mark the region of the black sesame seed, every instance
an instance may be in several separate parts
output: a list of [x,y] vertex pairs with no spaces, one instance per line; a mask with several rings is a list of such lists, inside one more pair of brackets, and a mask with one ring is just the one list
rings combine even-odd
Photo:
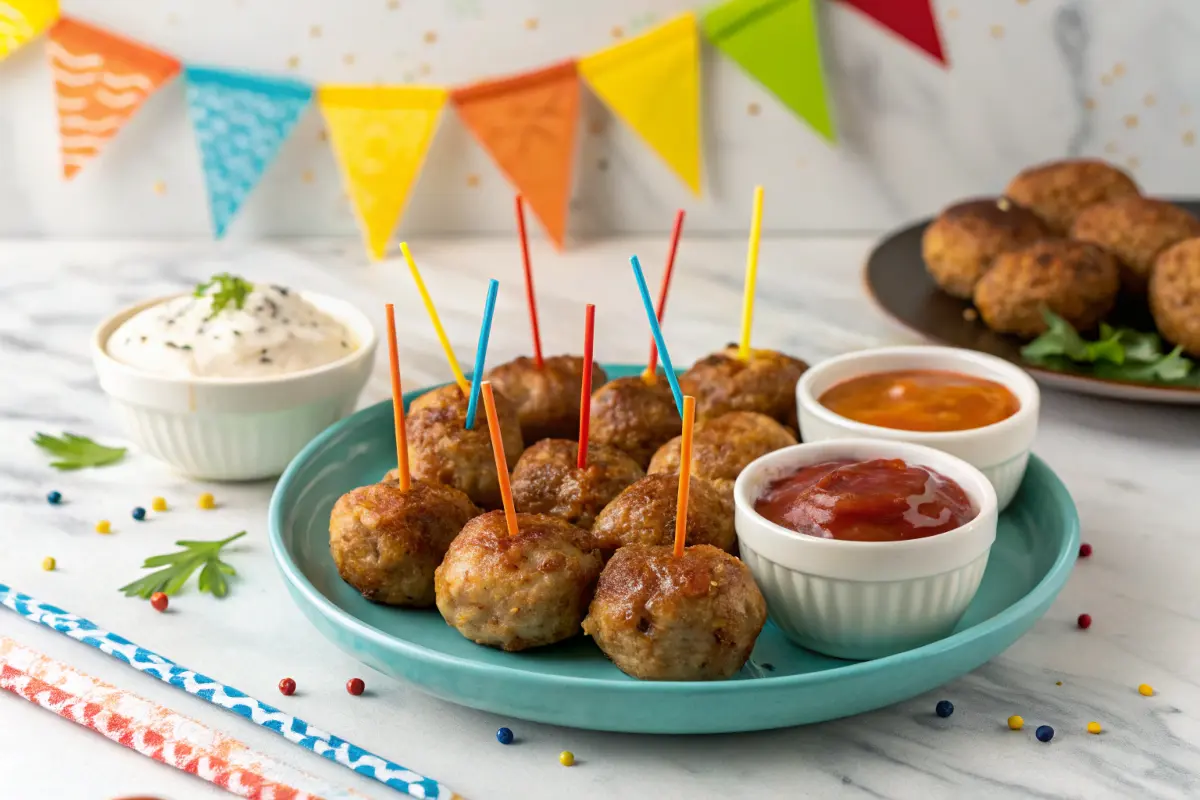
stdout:
[[266,356],[262,356],[260,359],[260,363],[267,364],[271,363],[271,359],[270,358]]
[[167,325],[172,325],[177,321],[173,318],[165,320]]
[[283,324],[286,325],[290,324],[290,320],[287,318],[283,318],[282,321]]
[[260,334],[265,333],[267,332],[267,328],[264,326],[260,326],[257,330],[256,332]]
[[146,342],[148,337],[144,335],[142,336],[140,336],[140,340],[143,344],[144,343]]
[[261,350],[261,354],[263,355],[267,354],[268,350],[268,348],[262,348]]
[[243,334],[239,330],[235,330],[234,329],[233,334],[235,337],[239,337]]
[[171,341],[167,341],[164,343],[166,347],[174,349],[178,349],[179,345]]
[[193,349],[191,345],[186,345],[186,344],[179,348],[185,351],[190,351]]
[[343,340],[342,342],[341,340],[341,346],[344,348],[348,348],[348,346],[347,342]]

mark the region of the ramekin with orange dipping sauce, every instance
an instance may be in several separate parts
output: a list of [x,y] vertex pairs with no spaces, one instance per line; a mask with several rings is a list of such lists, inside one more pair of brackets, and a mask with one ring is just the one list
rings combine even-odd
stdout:
[[803,441],[811,443],[850,437],[865,437],[930,446],[960,458],[981,470],[994,485],[1001,511],[1010,504],[1021,484],[1037,429],[1040,396],[1036,383],[1020,368],[1001,359],[975,351],[939,346],[909,346],[878,348],[854,352],[819,363],[805,372],[797,386],[798,415]]

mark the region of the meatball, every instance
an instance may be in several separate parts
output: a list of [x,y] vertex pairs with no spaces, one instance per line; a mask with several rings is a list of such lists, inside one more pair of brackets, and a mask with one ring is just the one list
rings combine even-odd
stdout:
[[668,383],[663,376],[651,384],[641,377],[631,376],[613,380],[592,394],[589,442],[616,447],[629,455],[644,468],[661,445],[680,432],[682,422]]
[[1046,308],[1062,317],[1079,331],[1092,330],[1113,309],[1120,287],[1119,268],[1111,255],[1095,245],[1067,240],[1046,240],[1000,255],[976,286],[974,302],[983,320],[992,330],[1031,339],[1047,330],[1041,309]]
[[[538,369],[533,358],[521,357],[489,370],[488,380],[515,405],[524,442],[528,444],[548,438],[572,438],[578,435],[580,420],[580,401],[582,389],[583,359],[576,356],[561,355],[544,358],[543,369]],[[592,375],[593,390],[605,384],[607,377],[601,366],[593,364]]]
[[[693,434],[692,475],[712,481],[724,493],[732,499],[733,485],[740,472],[751,462],[763,455],[797,443],[797,439],[790,431],[773,419],[761,413],[738,411],[696,423]],[[681,437],[677,436],[657,451],[650,464],[648,473],[678,473],[681,451]]]
[[1163,337],[1172,343],[1181,346],[1190,355],[1200,357],[1200,238],[1193,238],[1174,245],[1159,256],[1153,270],[1149,286],[1149,300],[1155,323]]
[[402,491],[395,482],[375,484],[358,488],[341,496],[332,510],[330,521],[330,551],[341,577],[369,600],[387,605],[426,607],[434,604],[434,571],[441,562],[450,544],[468,521],[480,512],[466,495],[457,489],[434,483],[413,481],[408,491]]
[[1137,185],[1127,173],[1103,161],[1088,159],[1056,161],[1031,167],[1019,173],[1009,184],[1004,193],[1008,198],[1038,214],[1056,235],[1064,235],[1070,230],[1078,214],[1085,208],[1096,203],[1121,197],[1140,194]]
[[795,388],[799,379],[809,366],[805,362],[772,350],[752,350],[746,362],[739,359],[736,346],[730,345],[724,350],[701,359],[679,378],[682,393],[696,397],[697,420],[711,419],[732,411],[751,411],[763,414],[798,430]]
[[492,511],[472,519],[453,542],[435,573],[436,604],[444,619],[470,641],[508,651],[516,651],[552,644],[578,634],[603,563],[599,551],[594,547],[589,533],[556,517],[539,514],[518,514],[518,536],[510,536],[503,511]]
[[766,603],[748,568],[741,561],[718,548],[702,544],[686,548],[682,557],[675,559],[671,547],[636,544],[619,549],[603,570],[583,628],[618,668],[632,677],[649,680],[707,680],[732,678],[745,664],[767,618]]
[[1005,198],[967,200],[946,208],[925,230],[922,242],[923,257],[928,272],[943,291],[958,298],[970,299],[977,281],[987,270],[996,256],[1003,252],[1051,236],[1050,230],[1037,215]]
[[[416,479],[449,485],[465,492],[474,503],[486,509],[501,508],[502,502],[486,415],[482,403],[478,403],[474,429],[465,429],[468,400],[456,385],[448,385],[428,392],[413,401],[406,416],[406,427],[411,475]],[[515,409],[511,402],[497,391],[495,400],[506,459],[511,470],[524,449]],[[394,470],[386,478],[394,478]]]
[[643,468],[624,452],[606,445],[590,444],[588,451],[588,466],[582,470],[577,467],[578,442],[561,439],[544,439],[524,451],[512,474],[511,486],[516,509],[521,512],[553,515],[588,531],[602,509],[626,487],[644,476]]
[[1153,264],[1159,253],[1177,242],[1200,235],[1200,220],[1182,208],[1168,202],[1132,195],[1089,206],[1078,215],[1070,231],[1071,238],[1094,243],[1105,249],[1117,259],[1120,270],[1122,288],[1129,293],[1145,294]]
[[[660,473],[644,477],[624,490],[603,509],[592,528],[595,544],[607,555],[621,547],[632,544],[668,545],[673,543],[677,518],[678,474]],[[690,481],[686,539],[687,544],[708,544],[732,553],[736,545],[733,502],[729,496],[706,479],[693,477]]]

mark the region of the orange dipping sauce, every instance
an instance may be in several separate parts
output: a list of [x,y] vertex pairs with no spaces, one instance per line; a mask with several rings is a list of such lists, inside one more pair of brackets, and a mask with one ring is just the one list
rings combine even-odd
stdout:
[[926,467],[910,465],[900,459],[876,459],[858,462],[847,460],[832,461],[804,467],[771,483],[755,504],[755,511],[768,520],[795,532],[822,538],[871,542],[889,542],[924,538],[953,530],[972,520],[977,514],[965,492],[958,483]]
[[997,423],[1014,415],[1020,409],[1020,402],[1009,389],[997,382],[961,373],[935,370],[906,370],[867,374],[836,384],[820,396],[819,402],[838,415],[857,422],[886,428],[922,432],[941,432],[974,429]]

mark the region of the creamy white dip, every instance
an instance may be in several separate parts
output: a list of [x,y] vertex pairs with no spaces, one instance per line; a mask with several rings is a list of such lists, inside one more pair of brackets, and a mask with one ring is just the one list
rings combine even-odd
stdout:
[[223,286],[211,285],[203,295],[178,297],[146,308],[124,322],[109,338],[105,349],[117,361],[153,374],[176,377],[255,378],[296,372],[334,362],[358,347],[347,327],[284,286],[239,284],[250,290],[225,301],[222,308],[213,298]]

